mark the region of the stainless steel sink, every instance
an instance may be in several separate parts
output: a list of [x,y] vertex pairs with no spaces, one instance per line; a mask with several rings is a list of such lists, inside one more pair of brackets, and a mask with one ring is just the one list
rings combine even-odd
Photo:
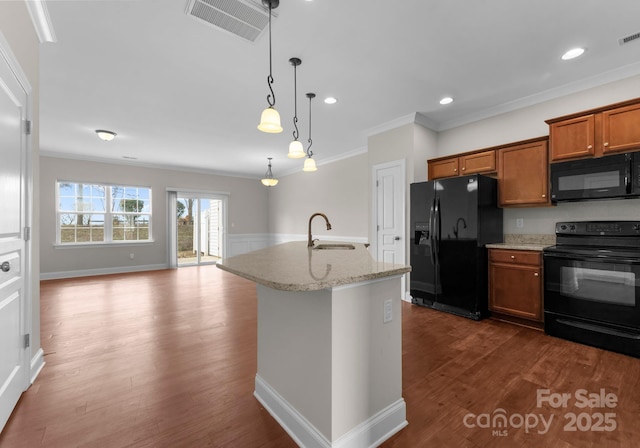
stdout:
[[337,244],[327,243],[325,244],[319,244],[313,248],[316,250],[354,250],[355,246],[351,244]]

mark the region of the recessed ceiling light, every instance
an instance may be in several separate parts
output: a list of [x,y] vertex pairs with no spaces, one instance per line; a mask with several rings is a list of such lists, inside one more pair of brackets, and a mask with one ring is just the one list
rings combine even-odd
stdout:
[[577,47],[572,49],[568,51],[561,56],[562,60],[568,60],[576,58],[580,56],[585,52],[584,48]]
[[441,105],[445,105],[449,104],[453,102],[453,98],[449,97],[443,97],[439,102]]
[[324,99],[324,102],[327,104],[333,104],[337,103],[337,99],[333,97],[328,97]]
[[117,134],[114,132],[106,130],[97,130],[95,131],[99,138],[104,141],[109,141],[113,140],[116,136]]

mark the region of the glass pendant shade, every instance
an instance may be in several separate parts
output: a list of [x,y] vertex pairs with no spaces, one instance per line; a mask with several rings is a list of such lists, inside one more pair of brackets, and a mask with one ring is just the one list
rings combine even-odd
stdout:
[[257,127],[260,131],[268,133],[279,133],[283,131],[281,124],[280,117],[279,113],[272,107],[268,107],[262,112],[261,117],[261,122]]
[[306,156],[303,146],[301,142],[297,140],[295,140],[290,143],[289,148],[288,157],[291,158],[301,158]]
[[313,158],[309,157],[304,161],[303,171],[308,172],[312,172],[317,171],[317,167],[315,162]]
[[272,167],[271,162],[272,158],[268,158],[268,168],[265,174],[264,178],[261,179],[261,183],[267,187],[271,187],[277,185],[278,181],[278,180],[273,177],[272,171]]

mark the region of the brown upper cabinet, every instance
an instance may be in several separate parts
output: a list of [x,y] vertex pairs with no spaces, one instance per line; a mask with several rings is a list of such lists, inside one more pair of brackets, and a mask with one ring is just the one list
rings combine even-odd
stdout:
[[550,156],[551,162],[590,157],[600,157],[607,154],[640,150],[640,98],[562,117],[546,120],[550,127]]
[[545,137],[521,142],[501,148],[498,152],[498,202],[500,207],[519,207],[546,206],[550,205],[549,188],[548,139]]
[[428,179],[432,180],[440,178],[451,177],[470,174],[488,174],[496,172],[496,150],[482,150],[484,151],[465,153],[465,154],[434,159],[428,161]]

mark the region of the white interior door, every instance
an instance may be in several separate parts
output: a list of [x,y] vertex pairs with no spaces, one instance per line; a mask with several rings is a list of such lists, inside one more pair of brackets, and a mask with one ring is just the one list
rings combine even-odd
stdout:
[[405,167],[404,160],[374,166],[376,193],[376,220],[375,224],[376,238],[376,260],[398,264],[405,264]]
[[21,394],[29,385],[29,357],[25,342],[26,325],[25,316],[25,242],[23,238],[23,231],[25,224],[26,194],[25,190],[27,138],[25,131],[25,122],[27,118],[27,94],[0,51],[0,431],[2,430]]

